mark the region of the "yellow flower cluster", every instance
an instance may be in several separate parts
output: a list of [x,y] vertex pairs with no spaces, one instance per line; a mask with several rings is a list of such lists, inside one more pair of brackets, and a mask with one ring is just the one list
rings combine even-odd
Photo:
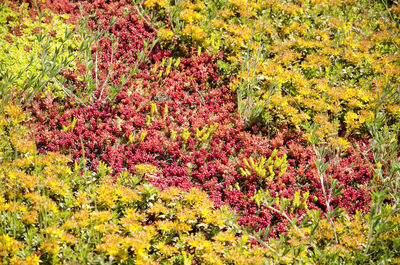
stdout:
[[182,20],[190,24],[195,23],[193,22],[198,22],[204,19],[204,18],[201,14],[197,12],[192,10],[193,9],[186,9],[182,11],[180,15]]
[[[371,227],[364,215],[360,210],[355,215],[351,217],[346,214],[337,218],[333,223],[338,239],[339,243],[336,242],[334,231],[328,221],[325,219],[320,220],[313,236],[313,243],[326,255],[334,257],[340,257],[342,261],[351,260],[354,258],[353,254],[359,251],[365,251],[365,247],[370,243],[370,252],[380,251],[384,251],[384,248],[393,246],[400,235],[400,231],[399,222],[400,218],[399,214],[394,215],[387,220],[384,226],[391,227],[391,229],[387,229],[382,233],[381,233],[374,243],[367,241],[373,239],[371,236],[375,233],[374,230],[370,231]],[[305,238],[300,235],[299,231],[293,228],[288,232],[288,241],[291,246],[296,247],[309,245]],[[303,235],[308,235],[311,231],[311,227],[299,229]],[[301,256],[307,257],[311,249],[304,248]]]
[[174,35],[174,34],[171,30],[167,29],[160,29],[159,31],[158,29],[157,35],[160,39],[160,40],[164,41],[168,41],[172,39]]
[[192,39],[195,41],[199,41],[198,42],[203,40],[206,38],[206,34],[204,30],[200,27],[196,25],[192,24],[188,24],[184,27],[183,31],[183,35]]
[[155,165],[147,164],[139,164],[135,166],[135,170],[137,170],[137,173],[141,175],[144,175],[150,173],[155,173],[157,171],[157,167],[153,166]]
[[148,0],[144,1],[144,6],[148,8],[164,8],[166,6],[167,2],[167,0]]
[[27,140],[25,136],[27,134],[27,130],[20,127],[16,125],[22,122],[25,118],[23,111],[20,107],[13,105],[4,105],[4,110],[0,115],[0,138],[2,141],[2,150],[0,150],[0,155],[3,159],[8,156],[8,153],[13,151],[13,147],[17,151],[23,153],[32,153],[34,149],[34,145],[33,141]]

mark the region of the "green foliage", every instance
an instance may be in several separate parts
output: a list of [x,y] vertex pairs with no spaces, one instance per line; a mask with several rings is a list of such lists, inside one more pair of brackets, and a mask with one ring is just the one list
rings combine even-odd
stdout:
[[[288,163],[287,159],[287,155],[285,154],[281,157],[277,156],[278,150],[275,149],[269,158],[261,157],[259,162],[255,161],[251,156],[249,159],[243,159],[243,162],[246,166],[246,168],[240,168],[240,171],[243,176],[250,176],[253,172],[263,181],[267,182],[271,182],[275,180],[275,178],[279,178],[286,172]],[[278,175],[276,175],[275,171],[279,171]]]
[[51,92],[56,97],[64,97],[63,86],[59,83],[61,70],[72,70],[75,66],[75,61],[78,57],[77,47],[81,44],[78,36],[73,33],[74,26],[66,23],[65,22],[69,15],[56,15],[52,14],[47,10],[42,11],[37,19],[31,17],[28,12],[27,8],[28,4],[11,3],[6,1],[1,4],[0,15],[0,96],[2,100],[2,106],[5,106],[11,98],[15,98],[21,102],[27,102],[38,92]]
[[206,127],[202,129],[196,128],[196,137],[199,141],[204,142],[210,139],[215,131],[216,131],[218,127],[218,123],[214,123],[216,124],[212,125],[208,128],[206,128]]

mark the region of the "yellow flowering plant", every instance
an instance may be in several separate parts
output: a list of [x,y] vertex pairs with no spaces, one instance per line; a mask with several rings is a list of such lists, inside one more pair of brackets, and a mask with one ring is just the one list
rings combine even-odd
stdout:
[[[81,40],[79,36],[73,32],[75,26],[66,23],[69,16],[67,14],[61,15],[52,14],[48,9],[39,12],[38,19],[33,18],[28,11],[28,3],[19,4],[6,1],[1,3],[0,20],[0,48],[1,52],[0,61],[0,94],[3,107],[11,98],[22,99],[27,101],[34,96],[36,92],[50,92],[56,97],[65,97],[63,89],[56,80],[60,80],[61,77],[60,72],[67,69],[73,71],[76,67],[75,61],[79,56],[78,48],[81,44]],[[51,23],[45,19],[50,18]],[[8,34],[13,32],[16,34]]]

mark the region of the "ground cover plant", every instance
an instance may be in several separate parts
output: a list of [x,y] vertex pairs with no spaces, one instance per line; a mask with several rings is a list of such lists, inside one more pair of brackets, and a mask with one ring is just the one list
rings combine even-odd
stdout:
[[399,38],[398,34],[399,10],[397,3],[382,1],[216,1],[209,3],[198,1],[48,1],[1,1],[0,19],[1,69],[0,82],[2,105],[0,116],[1,141],[0,262],[16,264],[320,264],[328,263],[373,264],[400,264],[399,218],[400,178],[399,139]]
[[[181,21],[174,26],[178,38],[184,39],[215,51],[224,50],[228,62],[220,62],[221,67],[233,79],[229,88],[237,92],[238,110],[247,127],[260,122],[276,128],[285,125],[307,131],[306,121],[323,124],[316,132],[321,136],[321,140],[337,146],[343,146],[347,144],[346,138],[357,135],[361,138],[366,129],[366,123],[373,118],[373,112],[380,98],[385,86],[398,87],[398,57],[399,39],[397,7],[384,1],[327,1],[215,1],[206,5],[201,2],[179,1],[169,1],[161,7],[153,4],[153,1],[144,1],[146,6],[168,14],[173,13],[172,19]],[[389,97],[383,102],[389,117],[394,123],[399,113],[398,99]]]

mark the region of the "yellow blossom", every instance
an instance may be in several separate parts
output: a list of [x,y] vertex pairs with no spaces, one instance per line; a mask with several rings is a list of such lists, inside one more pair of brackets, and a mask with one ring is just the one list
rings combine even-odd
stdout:
[[166,6],[167,2],[166,0],[146,0],[144,3],[145,7],[150,8],[162,8]]
[[94,228],[95,230],[100,232],[103,233],[109,234],[110,233],[116,233],[119,229],[118,225],[112,224],[105,223],[107,224],[102,223],[104,224],[95,225]]
[[215,28],[226,28],[227,25],[225,21],[220,19],[215,18],[217,19],[212,20],[212,23]]
[[109,211],[93,211],[95,212],[91,212],[91,217],[93,222],[97,223],[101,223],[100,224],[105,222],[108,221],[113,218],[113,213]]
[[172,31],[168,29],[163,29],[165,28],[161,29],[157,32],[158,37],[162,40],[166,41],[167,40],[171,40],[174,35]]
[[75,196],[74,205],[77,206],[82,206],[88,204],[90,202],[87,196],[86,192],[78,192]]
[[69,219],[63,224],[63,228],[68,229],[77,229],[89,226],[90,222],[90,212],[87,210],[82,210],[76,213]]
[[35,224],[37,221],[38,216],[38,212],[36,211],[29,211],[25,213],[24,214],[21,218],[26,224]]
[[108,234],[108,235],[103,236],[102,243],[97,245],[96,248],[99,251],[103,252],[107,255],[110,256],[117,257],[122,260],[126,260],[128,257],[128,249],[123,247],[121,243],[123,243],[125,239],[124,237],[117,234]]
[[159,196],[163,201],[167,201],[167,202],[171,201],[176,198],[178,197],[178,196],[181,192],[178,188],[174,187],[170,187],[170,188],[164,190],[160,192]]
[[164,206],[164,204],[158,202],[154,204],[148,211],[149,214],[158,215],[162,214],[166,214],[168,213],[168,209]]
[[179,251],[176,247],[164,244],[165,243],[160,243],[156,246],[158,250],[160,253],[168,257],[169,257],[175,254],[179,253]]
[[181,18],[188,23],[192,24],[193,23],[197,21],[200,21],[204,19],[204,17],[199,13],[190,9],[186,9],[181,12]]
[[40,245],[41,250],[45,253],[51,254],[52,255],[56,255],[60,252],[60,248],[58,240],[50,239],[48,240],[43,241]]
[[4,235],[0,235],[0,257],[2,256],[6,256],[10,253],[11,254],[16,254],[24,245],[22,242],[18,241],[6,234]]
[[176,229],[176,224],[172,221],[158,221],[156,224],[156,226],[160,231],[165,232],[171,232]]
[[235,242],[236,240],[236,236],[229,232],[221,232],[217,234],[214,238],[216,240],[222,242]]
[[196,41],[200,41],[206,38],[206,35],[204,30],[198,26],[193,24],[188,24],[184,27],[183,31],[183,35],[191,38]]

